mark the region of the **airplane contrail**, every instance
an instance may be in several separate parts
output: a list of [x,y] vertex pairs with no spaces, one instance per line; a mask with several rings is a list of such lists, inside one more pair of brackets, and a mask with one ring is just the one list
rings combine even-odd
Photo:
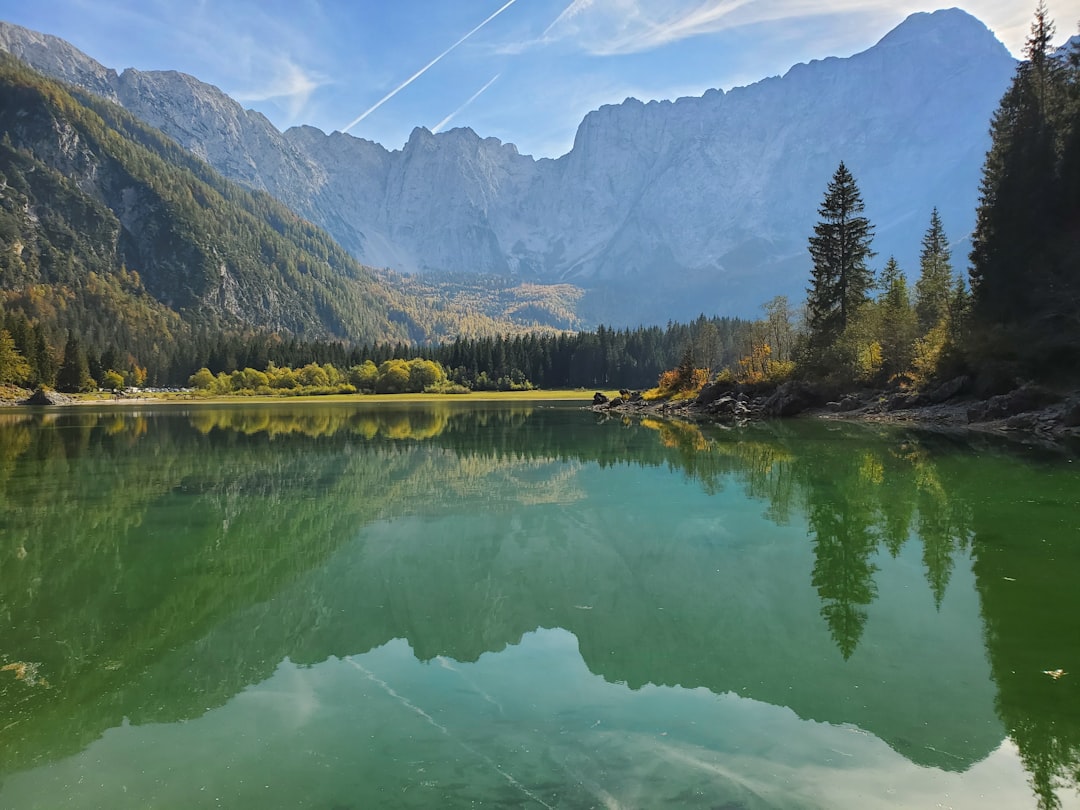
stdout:
[[442,130],[442,128],[480,96],[483,93],[497,80],[501,74],[496,74],[482,87],[460,106],[448,115],[432,128],[432,133],[436,133]]
[[506,3],[444,51],[377,102],[342,129],[342,133],[346,133],[353,127],[421,76],[437,63],[517,1],[518,0],[509,0]]

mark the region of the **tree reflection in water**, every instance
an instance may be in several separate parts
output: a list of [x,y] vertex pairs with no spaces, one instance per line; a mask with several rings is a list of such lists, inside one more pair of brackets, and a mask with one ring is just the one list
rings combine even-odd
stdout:
[[[174,650],[197,644],[231,618],[266,602],[330,560],[367,524],[408,515],[438,515],[467,500],[507,514],[541,504],[571,504],[588,497],[579,480],[581,469],[624,465],[663,468],[693,480],[708,494],[738,486],[778,526],[806,526],[813,557],[809,580],[820,601],[820,619],[844,661],[852,659],[868,627],[882,563],[917,542],[933,606],[941,609],[960,552],[972,557],[999,717],[1018,747],[1042,807],[1056,807],[1055,789],[1076,787],[1080,768],[1080,613],[1077,473],[1057,459],[1017,455],[1000,445],[892,429],[784,423],[733,430],[663,421],[624,422],[546,408],[448,405],[421,407],[284,406],[132,412],[80,412],[51,416],[6,413],[0,421],[0,623],[5,646],[0,650],[0,769],[19,769],[78,750],[126,715],[134,723],[191,717],[270,674],[285,653],[314,661],[415,631],[409,627],[373,628],[346,649],[315,645],[319,596],[312,597],[311,613],[263,650],[236,650],[230,672],[177,674],[190,680],[182,690],[138,683],[132,673],[155,672]],[[445,625],[434,624],[413,644],[434,654],[456,647],[467,658],[512,642],[520,633],[552,620],[529,581],[500,583],[499,593],[469,609],[471,583],[443,596]],[[663,681],[654,669],[635,674],[628,666],[610,676],[628,683]],[[597,640],[577,626],[586,660]],[[460,561],[465,570],[484,567],[480,556]],[[454,554],[487,554],[463,545]],[[561,626],[581,620],[568,613]]]

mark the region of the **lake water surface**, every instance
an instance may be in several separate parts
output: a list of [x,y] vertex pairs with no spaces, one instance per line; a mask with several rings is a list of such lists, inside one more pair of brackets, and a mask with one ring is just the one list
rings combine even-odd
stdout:
[[855,425],[791,421],[734,429],[600,418],[576,405],[282,405],[0,414],[0,808],[679,808],[1074,807],[1080,805],[1080,468],[1066,453],[1017,451],[999,443]]

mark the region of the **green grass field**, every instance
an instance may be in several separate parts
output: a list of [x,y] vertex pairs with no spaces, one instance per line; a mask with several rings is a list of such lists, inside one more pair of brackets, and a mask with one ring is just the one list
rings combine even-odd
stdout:
[[[111,404],[200,404],[311,403],[352,403],[359,404],[384,402],[391,403],[479,402],[492,401],[519,402],[550,401],[577,401],[586,402],[592,399],[595,389],[579,390],[541,390],[498,392],[473,392],[465,394],[345,394],[298,396],[246,396],[242,395],[216,396],[202,396],[190,393],[146,393],[135,396],[126,396],[118,399],[106,393],[71,395],[78,404],[106,405]],[[603,391],[610,397],[617,395],[618,391]]]

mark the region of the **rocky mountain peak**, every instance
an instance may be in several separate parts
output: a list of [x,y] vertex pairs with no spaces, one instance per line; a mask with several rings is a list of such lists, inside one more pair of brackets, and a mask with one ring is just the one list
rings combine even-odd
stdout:
[[263,117],[238,105],[215,88],[181,74],[126,71],[119,78],[63,42],[10,26],[0,30],[0,45],[48,73],[117,94],[132,113],[158,127],[232,178],[272,193],[300,214],[325,227],[348,250],[369,264],[411,271],[515,274],[538,281],[572,280],[589,289],[586,315],[616,324],[693,317],[701,311],[754,316],[762,302],[781,292],[800,300],[810,271],[806,244],[826,182],[842,159],[854,171],[877,233],[875,248],[882,257],[894,255],[909,274],[916,272],[920,240],[932,208],[938,207],[953,244],[961,245],[972,229],[990,117],[1013,73],[1016,60],[981,22],[958,8],[912,15],[872,47],[851,57],[813,61],[748,86],[670,101],[627,100],[590,112],[579,126],[571,152],[556,160],[534,160],[511,145],[461,127],[437,134],[418,126],[402,149],[393,151],[361,138],[299,126],[281,134]]
[[48,76],[73,84],[112,101],[116,101],[117,71],[105,67],[64,40],[51,35],[37,32],[11,23],[0,21],[0,49],[9,53]]
[[880,40],[874,48],[908,48],[914,51],[926,49],[933,50],[946,49],[970,54],[982,51],[992,51],[1008,55],[1007,49],[981,21],[964,10],[955,7],[931,12],[914,12]]

